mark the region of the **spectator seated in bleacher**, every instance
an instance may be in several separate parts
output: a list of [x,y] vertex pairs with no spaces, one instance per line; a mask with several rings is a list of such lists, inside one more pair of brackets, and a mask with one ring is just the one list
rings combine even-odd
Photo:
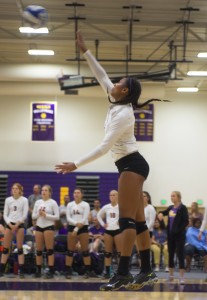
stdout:
[[93,223],[93,219],[97,217],[97,215],[101,208],[101,201],[99,199],[95,199],[93,202],[93,209],[91,210],[90,211],[88,219],[89,223],[89,227],[93,226],[94,225]]
[[66,252],[67,250],[67,228],[62,224],[61,220],[56,220],[55,223],[55,252]]
[[199,210],[198,204],[197,202],[193,202],[192,201],[191,206],[189,213],[189,223],[188,227],[192,226],[193,219],[198,218],[202,221],[203,219],[203,215]]
[[200,218],[194,218],[192,222],[193,222],[192,226],[188,228],[188,229],[186,233],[185,255],[186,261],[186,271],[190,272],[191,268],[191,266],[192,258],[196,256],[202,256],[204,260],[204,271],[207,272],[207,245],[206,240],[207,230],[203,231],[202,236],[200,240],[198,239],[199,231],[201,225],[201,221]]
[[36,220],[32,220],[32,226],[26,229],[26,232],[24,240],[25,244],[29,246],[31,249],[31,251],[35,251],[35,247],[36,247],[35,243],[35,239],[36,225]]
[[103,251],[104,249],[104,236],[105,228],[101,226],[96,217],[94,218],[93,219],[93,226],[90,228],[89,233],[90,240],[89,249],[90,252],[98,253]]
[[66,210],[67,206],[70,201],[70,197],[69,195],[65,195],[64,198],[64,204],[59,207],[60,219],[60,221],[63,227],[67,229],[68,223],[67,225]]
[[156,219],[154,225],[154,227],[152,235],[152,240],[151,251],[152,251],[154,255],[155,271],[159,271],[160,268],[162,255],[163,255],[164,261],[165,271],[167,272],[169,271],[168,264],[169,257],[168,253],[167,240],[167,233],[165,224],[163,220],[161,221],[158,219]]
[[35,235],[36,227],[36,220],[32,220],[32,226],[27,228],[26,231],[26,235],[30,235],[34,236]]

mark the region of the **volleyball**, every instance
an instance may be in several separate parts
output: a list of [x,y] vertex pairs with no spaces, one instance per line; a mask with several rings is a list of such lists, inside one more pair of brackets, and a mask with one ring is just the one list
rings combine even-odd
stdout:
[[48,19],[48,13],[46,9],[44,7],[35,5],[28,5],[23,11],[23,17],[24,21],[34,28],[44,27],[47,23]]

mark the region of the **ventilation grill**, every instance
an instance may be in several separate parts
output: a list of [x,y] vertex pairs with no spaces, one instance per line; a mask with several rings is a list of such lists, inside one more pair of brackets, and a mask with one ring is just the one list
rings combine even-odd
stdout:
[[8,175],[0,175],[0,211],[3,212],[4,208],[4,203],[7,196],[8,180]]
[[81,188],[84,192],[84,200],[89,203],[89,204],[92,210],[93,202],[95,199],[99,199],[99,185],[100,177],[98,176],[77,176],[76,179],[76,187],[77,187]]

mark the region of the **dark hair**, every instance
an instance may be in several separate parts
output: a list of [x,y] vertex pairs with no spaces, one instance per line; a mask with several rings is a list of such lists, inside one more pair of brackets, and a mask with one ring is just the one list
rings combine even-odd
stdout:
[[127,101],[128,103],[132,103],[133,107],[136,108],[138,107],[138,100],[141,94],[141,90],[142,91],[140,82],[135,78],[133,77],[127,77],[126,80],[126,86],[127,86],[129,91],[124,101]]
[[117,104],[126,104],[131,103],[134,109],[135,108],[141,108],[150,103],[154,101],[158,101],[171,102],[168,100],[162,100],[154,98],[150,99],[143,103],[139,104],[138,103],[139,98],[142,90],[140,82],[134,77],[126,77],[126,87],[127,87],[129,91],[128,93],[123,100],[112,102],[108,96],[108,98],[110,103]]
[[83,196],[84,194],[84,192],[82,188],[78,187],[77,187],[73,190],[76,191],[74,190],[79,190]]
[[192,226],[195,227],[195,224],[198,222],[200,222],[200,225],[202,223],[200,218],[193,218],[192,222]]
[[100,202],[98,203],[101,203],[100,199],[94,199],[93,202],[98,201]]
[[148,200],[147,198],[148,204],[150,204],[152,205],[151,197],[149,193],[147,191],[143,191],[143,193],[147,196]]
[[[192,202],[191,205],[194,204],[195,204],[196,212],[197,213],[199,213],[199,209],[198,204],[197,202]],[[191,206],[191,208],[192,208],[192,207]]]
[[160,226],[160,228],[161,230],[165,230],[166,228],[166,226],[164,220],[160,220],[156,217],[155,221],[158,221]]

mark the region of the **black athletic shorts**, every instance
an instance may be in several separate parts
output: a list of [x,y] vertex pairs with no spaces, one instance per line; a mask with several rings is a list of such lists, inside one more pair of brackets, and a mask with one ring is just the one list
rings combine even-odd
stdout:
[[55,229],[53,225],[47,227],[41,228],[43,227],[36,226],[36,231],[42,232],[50,230],[50,231],[54,231]]
[[[89,232],[88,227],[88,225],[84,225],[83,227],[78,230],[77,235],[84,233],[88,233]],[[76,226],[70,225],[68,227],[68,232],[73,232],[73,231]]]
[[121,233],[120,229],[116,229],[118,230],[105,230],[104,234],[107,234],[113,237]]
[[120,174],[125,171],[128,171],[136,173],[142,176],[146,179],[148,177],[149,171],[149,166],[147,162],[142,155],[138,152],[134,152],[134,153],[128,155],[122,158],[115,162],[116,167],[117,166],[119,173]]
[[[20,228],[25,228],[24,223],[22,223],[17,227]],[[7,228],[11,230],[10,226],[7,224],[6,227]],[[13,225],[15,225],[17,223],[11,222],[9,222]]]

